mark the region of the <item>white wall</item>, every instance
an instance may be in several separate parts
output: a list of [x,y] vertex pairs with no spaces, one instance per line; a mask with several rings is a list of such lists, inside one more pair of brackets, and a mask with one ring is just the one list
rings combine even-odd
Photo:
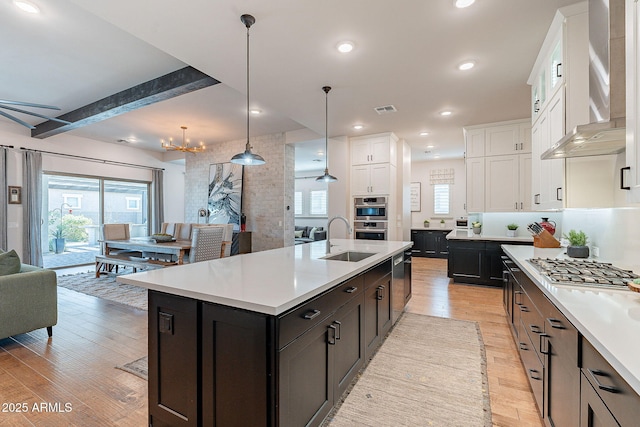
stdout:
[[[101,142],[68,134],[62,134],[44,139],[31,138],[29,129],[3,120],[0,124],[0,145],[14,145],[14,149],[9,151],[7,165],[8,185],[22,187],[22,158],[20,148],[24,148],[133,164],[164,169],[165,203],[165,219],[183,221],[184,166],[164,162],[163,153],[140,150],[132,147]],[[43,154],[43,171],[48,172],[55,172],[80,175],[96,176],[146,181],[151,182],[152,174],[149,169],[120,166]],[[22,210],[22,205],[8,205],[8,249],[15,249],[19,253],[24,253]]]
[[[450,159],[446,160],[431,160],[411,163],[411,182],[421,182],[421,211],[411,213],[411,228],[423,228],[423,220],[433,218],[433,191],[430,181],[430,173],[432,169],[454,169],[454,183],[451,187],[450,203],[451,213],[445,219],[446,227],[453,227],[455,224],[454,219],[462,216],[466,216],[466,212],[464,206],[466,199],[466,173],[464,159]],[[436,220],[439,222],[440,218]]]

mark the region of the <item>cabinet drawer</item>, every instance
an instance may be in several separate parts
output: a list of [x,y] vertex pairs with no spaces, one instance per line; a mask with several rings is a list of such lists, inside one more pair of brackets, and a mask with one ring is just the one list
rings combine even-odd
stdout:
[[364,289],[364,276],[360,275],[343,283],[323,294],[311,300],[283,315],[279,320],[280,329],[278,340],[278,349],[282,348],[309,329],[317,324],[334,312],[353,297],[362,293]]
[[526,293],[521,294],[521,300],[522,304],[519,306],[520,312],[520,317],[522,325],[522,330],[526,331],[526,332],[529,337],[538,356],[541,358],[540,337],[544,332],[544,320],[533,303]]
[[578,339],[578,331],[560,311],[549,301],[543,314],[545,318],[545,333],[549,338],[552,343],[554,353],[561,354],[564,359],[574,367],[578,367],[578,350],[579,346]]
[[637,393],[633,390],[600,354],[586,339],[581,338],[582,358],[582,372],[602,400],[621,426],[636,426],[640,417],[640,398]]
[[368,288],[386,275],[391,273],[392,269],[392,259],[390,259],[382,263],[365,272],[364,275],[364,287]]
[[[543,380],[544,376],[543,365],[539,358],[534,346],[528,335],[521,331],[518,344],[519,351],[522,362],[539,410],[541,416],[542,416],[543,406]],[[520,322],[520,328],[524,330],[524,325]]]

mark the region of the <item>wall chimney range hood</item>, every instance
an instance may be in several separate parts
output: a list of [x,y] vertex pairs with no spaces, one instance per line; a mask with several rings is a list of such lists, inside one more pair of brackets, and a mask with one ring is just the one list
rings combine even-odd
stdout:
[[620,153],[625,150],[626,126],[625,71],[625,0],[589,0],[589,110],[591,123],[576,127],[541,155],[541,159],[594,156]]

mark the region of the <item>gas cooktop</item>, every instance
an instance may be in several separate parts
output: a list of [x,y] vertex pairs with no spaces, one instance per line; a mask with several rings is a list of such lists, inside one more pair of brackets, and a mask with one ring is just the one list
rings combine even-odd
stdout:
[[639,277],[631,271],[621,269],[612,265],[612,264],[586,260],[541,258],[533,258],[528,260],[533,266],[553,284],[561,284],[622,289],[628,289],[627,282]]

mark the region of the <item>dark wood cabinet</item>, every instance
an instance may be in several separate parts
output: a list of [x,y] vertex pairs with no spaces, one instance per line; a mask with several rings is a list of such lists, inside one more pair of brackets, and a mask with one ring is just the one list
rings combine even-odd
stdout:
[[530,245],[533,243],[525,242],[514,242],[475,240],[463,240],[453,239],[448,241],[448,277],[453,278],[456,282],[474,284],[497,286],[503,287],[503,259],[504,253],[501,248],[502,243],[513,244]]
[[452,230],[434,230],[426,229],[422,230],[416,229],[411,229],[411,238],[414,244],[411,250],[413,256],[437,258],[446,258],[448,254],[448,241],[445,236]]
[[319,426],[363,366],[367,356],[371,357],[392,326],[392,259],[387,260],[278,316],[273,316],[149,290],[149,426],[156,426]]

